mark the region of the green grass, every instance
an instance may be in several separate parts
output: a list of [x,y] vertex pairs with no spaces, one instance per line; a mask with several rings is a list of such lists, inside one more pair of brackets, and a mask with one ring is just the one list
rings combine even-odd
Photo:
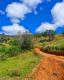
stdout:
[[44,51],[46,52],[58,54],[58,55],[61,54],[63,55],[64,51],[64,37],[58,36],[57,36],[55,40],[50,42],[46,42],[42,43],[44,47],[43,50]]
[[55,40],[50,43],[47,43],[50,45],[54,47],[56,46],[60,47],[64,47],[64,37],[56,37],[56,40]]
[[[42,42],[38,44],[40,44],[45,47],[45,46],[49,45],[53,46],[57,45],[60,46],[64,46],[64,37],[62,36],[57,36],[54,38],[56,39],[50,42]],[[45,39],[44,37],[43,39]]]
[[[35,55],[31,52],[29,51],[24,53],[24,54],[19,54],[18,56],[9,58],[7,60],[4,61],[0,61],[0,78],[2,78],[2,80],[5,80],[6,79],[6,80],[10,80],[8,79],[9,78],[11,77],[11,75],[13,75],[13,77],[15,77],[16,73],[19,74],[20,76],[19,76],[21,79],[20,80],[24,77],[25,77],[25,75],[32,71],[33,68],[39,63],[40,59],[42,58],[39,56],[38,55]],[[3,79],[3,76],[5,79]],[[16,71],[14,72],[14,71]],[[16,72],[16,73],[15,73]],[[14,73],[15,73],[15,74]],[[14,75],[13,75],[14,74]]]

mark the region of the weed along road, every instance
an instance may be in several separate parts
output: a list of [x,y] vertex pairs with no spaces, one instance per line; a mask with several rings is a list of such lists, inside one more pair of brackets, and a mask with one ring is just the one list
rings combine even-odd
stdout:
[[[40,63],[36,69],[32,72],[31,76],[32,80],[64,80],[64,56],[58,56],[46,53],[45,53],[41,51],[39,50],[41,49],[35,48],[34,53],[37,54],[42,55],[42,59]],[[29,79],[28,78],[28,80],[29,80]]]

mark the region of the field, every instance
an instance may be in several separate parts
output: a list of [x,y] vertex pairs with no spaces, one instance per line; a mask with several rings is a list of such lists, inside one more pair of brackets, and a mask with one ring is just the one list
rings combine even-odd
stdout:
[[20,80],[26,76],[27,74],[31,72],[34,67],[38,64],[40,60],[40,56],[36,55],[33,54],[32,51],[28,51],[22,54],[20,54],[17,56],[9,58],[8,59],[4,61],[0,61],[0,80],[8,80],[12,78],[13,78],[13,80],[16,78],[14,77],[19,77],[20,79]]

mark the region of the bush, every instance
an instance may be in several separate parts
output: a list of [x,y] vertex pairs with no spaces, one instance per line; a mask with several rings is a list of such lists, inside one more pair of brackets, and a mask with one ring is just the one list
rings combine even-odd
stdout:
[[12,46],[10,47],[5,50],[5,54],[11,57],[17,55],[20,51],[20,49],[16,46]]
[[6,56],[4,55],[0,55],[0,59],[1,61],[5,61],[6,60]]
[[21,49],[20,51],[20,47],[19,49],[18,46],[15,46],[7,44],[2,44],[0,47],[0,55],[6,56],[9,57],[17,55],[19,52],[20,54]]
[[18,41],[15,39],[10,39],[7,43],[14,46],[18,46]]
[[23,50],[28,50],[32,49],[33,45],[32,39],[32,35],[30,34],[26,34],[28,33],[24,34],[19,37],[18,38],[18,43],[19,47]]
[[46,52],[58,55],[64,55],[64,47],[60,46],[47,46],[43,48],[43,51]]
[[26,50],[28,50],[32,49],[32,42],[29,40],[24,40],[21,45],[21,49]]
[[7,74],[11,77],[20,76],[20,72],[17,70],[11,70],[9,74]]

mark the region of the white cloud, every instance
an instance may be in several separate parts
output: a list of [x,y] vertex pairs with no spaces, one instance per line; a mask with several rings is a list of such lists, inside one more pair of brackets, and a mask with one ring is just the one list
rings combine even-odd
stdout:
[[22,0],[24,4],[26,4],[29,8],[34,9],[36,8],[38,4],[39,4],[44,0]]
[[23,34],[27,31],[28,31],[28,30],[24,28],[24,27],[17,24],[14,24],[10,26],[3,26],[2,29],[3,30],[5,34],[11,35],[15,35],[18,34],[19,30],[20,31],[22,35]]
[[[26,5],[22,3],[22,4],[17,2],[13,2],[13,3],[8,5],[6,9],[7,15],[9,17],[13,19],[15,19],[17,20],[21,18],[22,20],[24,18],[26,14],[31,12],[31,11]],[[14,21],[16,20],[12,20]],[[19,22],[19,21],[18,20],[18,22]]]
[[59,26],[63,26],[64,24],[64,2],[58,2],[52,9],[51,11],[55,25],[58,27]]
[[5,12],[1,10],[0,9],[0,14],[6,15],[5,14]]
[[10,19],[12,23],[19,23],[20,21],[21,20],[16,18],[12,18]]
[[11,21],[14,23],[19,23],[20,21],[20,19],[24,19],[26,16],[26,14],[31,13],[33,11],[37,11],[33,13],[38,14],[36,12],[38,11],[35,10],[38,4],[42,2],[42,0],[23,0],[21,4],[21,1],[20,3],[18,2],[14,2],[10,4],[9,3],[6,9],[7,16],[10,17]]
[[55,28],[54,24],[47,23],[43,23],[36,29],[36,33],[40,33],[45,31],[48,30],[55,30]]

